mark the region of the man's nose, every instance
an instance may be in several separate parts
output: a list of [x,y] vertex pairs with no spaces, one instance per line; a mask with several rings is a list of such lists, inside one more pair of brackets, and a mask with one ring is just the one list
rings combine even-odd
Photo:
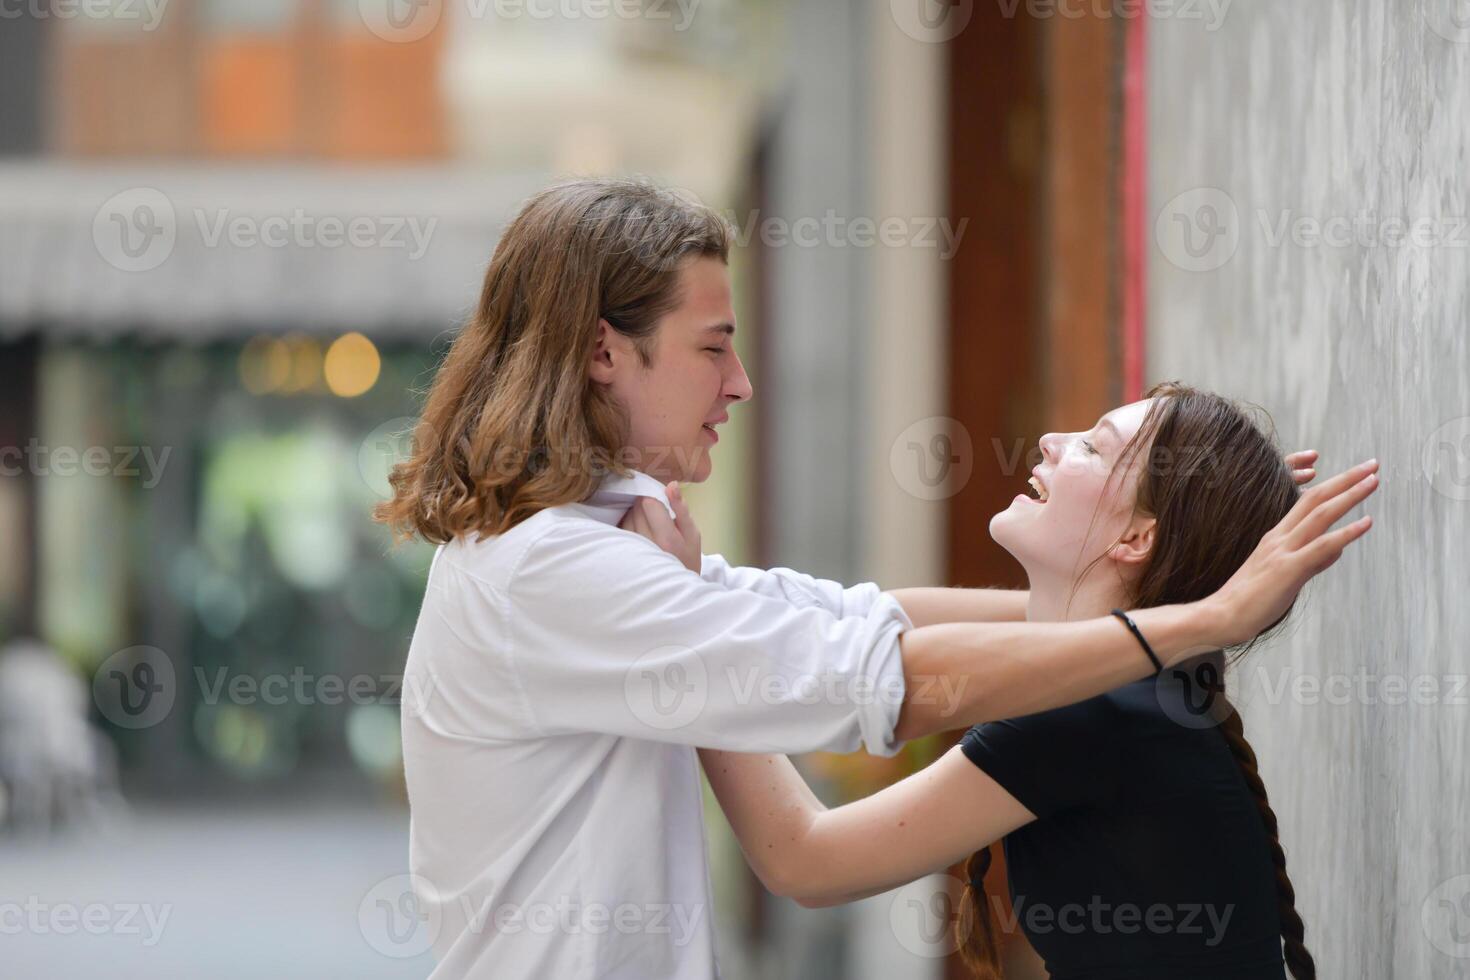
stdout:
[[725,394],[736,401],[747,401],[753,397],[753,387],[740,359],[737,353],[734,358],[734,368],[725,385]]

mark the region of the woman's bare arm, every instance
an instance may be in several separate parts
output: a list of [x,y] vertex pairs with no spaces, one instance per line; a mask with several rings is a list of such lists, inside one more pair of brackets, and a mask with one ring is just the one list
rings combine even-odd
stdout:
[[699,751],[706,775],[753,870],[770,891],[812,907],[840,904],[882,892],[944,868],[1037,818],[968,760],[957,746],[927,768],[864,799],[831,810],[822,805],[787,756],[746,754],[704,749]]
[[897,600],[915,627],[951,622],[1005,622],[1025,620],[1030,591],[996,588],[969,588],[913,587],[888,591]]

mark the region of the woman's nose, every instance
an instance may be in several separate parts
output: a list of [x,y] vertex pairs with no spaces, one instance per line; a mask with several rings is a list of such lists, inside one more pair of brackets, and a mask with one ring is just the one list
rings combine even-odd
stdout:
[[1041,437],[1039,443],[1044,459],[1048,461],[1055,462],[1058,457],[1060,446],[1061,436],[1056,433],[1047,433]]

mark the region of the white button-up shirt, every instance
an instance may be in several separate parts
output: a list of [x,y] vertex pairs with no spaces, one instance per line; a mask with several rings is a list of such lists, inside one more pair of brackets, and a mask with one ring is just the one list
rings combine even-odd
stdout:
[[420,918],[433,940],[435,979],[655,980],[717,977],[697,746],[740,751],[855,751],[891,755],[904,686],[898,636],[912,625],[897,602],[871,582],[849,588],[791,571],[732,567],[717,555],[704,556],[700,576],[646,539],[616,526],[638,495],[665,500],[661,483],[642,473],[608,478],[587,502],[545,509],[499,536],[458,539],[437,549],[410,649],[403,684],[402,737],[411,816],[410,861]]

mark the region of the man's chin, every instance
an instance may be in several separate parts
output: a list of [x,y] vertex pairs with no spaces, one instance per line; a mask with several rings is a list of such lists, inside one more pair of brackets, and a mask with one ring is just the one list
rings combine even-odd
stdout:
[[683,482],[699,484],[707,480],[712,474],[713,464],[709,452],[703,452],[692,464]]

